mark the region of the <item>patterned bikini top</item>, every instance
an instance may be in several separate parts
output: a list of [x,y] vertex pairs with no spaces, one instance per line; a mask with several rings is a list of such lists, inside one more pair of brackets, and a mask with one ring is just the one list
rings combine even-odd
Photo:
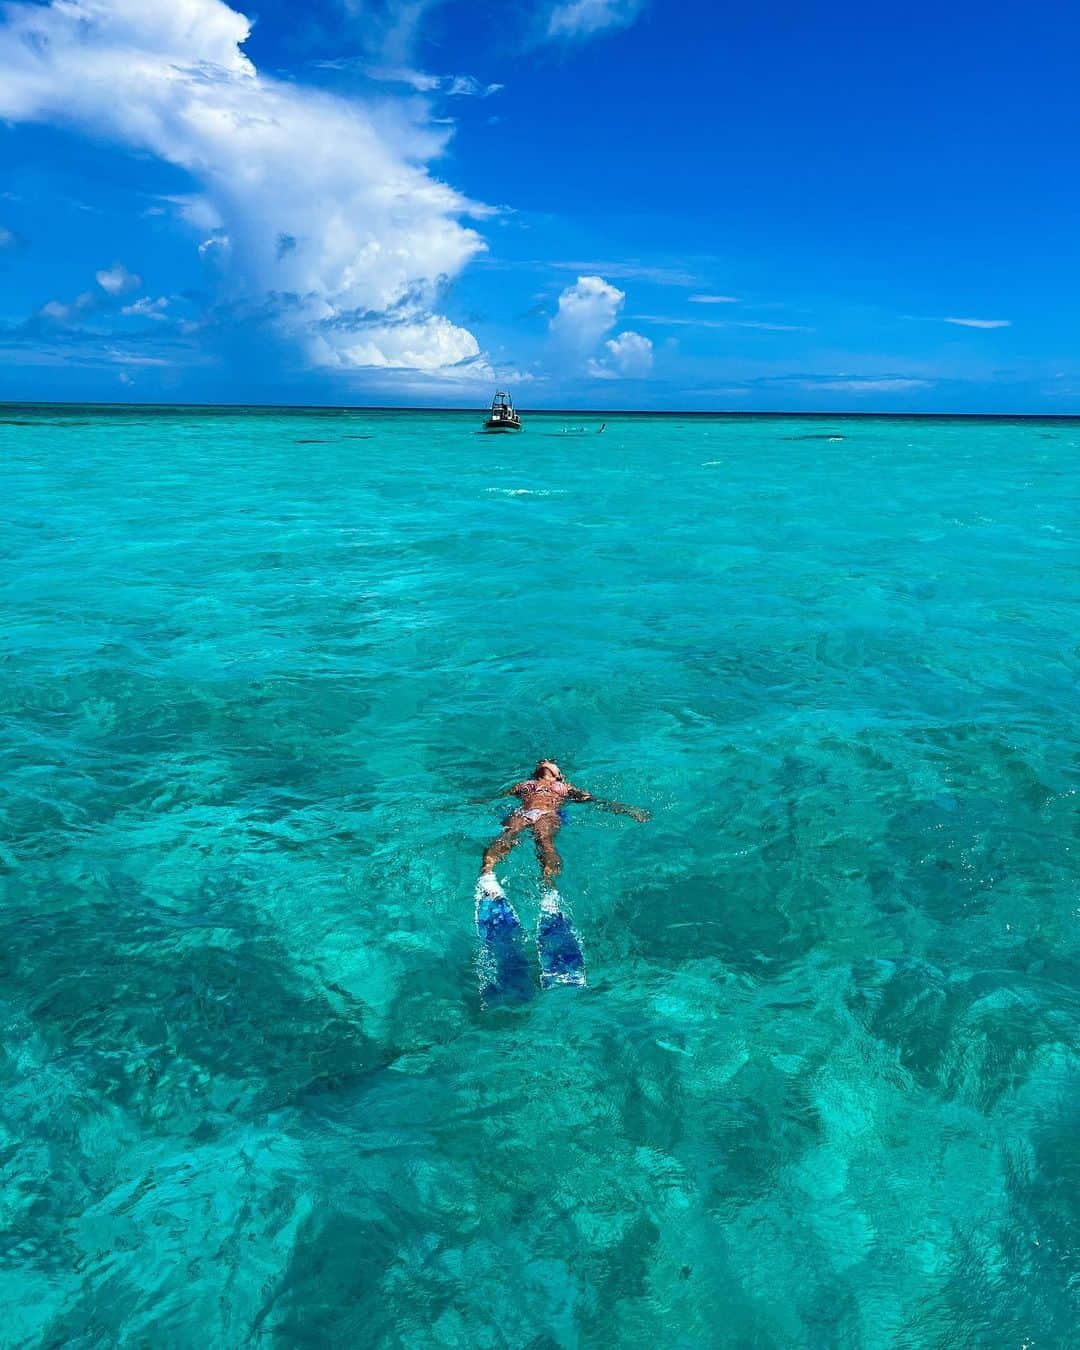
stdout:
[[569,788],[565,781],[550,779],[541,780],[531,779],[518,784],[511,790],[513,795],[524,798],[529,795],[541,792],[548,792],[560,797],[567,797]]

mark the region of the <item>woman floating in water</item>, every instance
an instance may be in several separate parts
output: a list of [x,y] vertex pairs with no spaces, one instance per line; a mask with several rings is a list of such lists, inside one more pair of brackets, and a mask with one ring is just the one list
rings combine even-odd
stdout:
[[628,815],[639,821],[648,821],[650,812],[617,802],[596,798],[586,791],[566,782],[558,765],[550,760],[542,760],[536,767],[532,778],[517,784],[501,795],[517,796],[522,803],[504,821],[504,831],[485,849],[479,886],[490,894],[502,894],[494,873],[495,866],[509,854],[527,828],[532,830],[544,881],[550,884],[561,870],[562,860],[555,847],[555,837],[565,818],[564,807],[569,803],[590,803],[614,813]]

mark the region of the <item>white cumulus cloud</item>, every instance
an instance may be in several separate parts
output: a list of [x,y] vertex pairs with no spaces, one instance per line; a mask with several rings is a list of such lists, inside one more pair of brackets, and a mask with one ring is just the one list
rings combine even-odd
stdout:
[[625,293],[601,277],[583,275],[560,293],[556,315],[550,320],[549,329],[558,344],[573,358],[584,361],[584,372],[592,379],[611,379],[648,375],[653,365],[653,344],[649,339],[629,329],[604,342],[600,359],[591,355],[604,337],[615,325],[626,298]]
[[69,304],[58,300],[51,300],[43,305],[39,311],[40,316],[62,323],[67,323],[79,315],[88,312],[92,312],[100,301],[100,296],[90,291],[85,291]]
[[110,268],[99,270],[96,274],[96,280],[99,286],[110,296],[117,296],[128,290],[137,289],[142,283],[141,277],[131,272],[121,263],[116,263]]
[[614,338],[606,342],[605,346],[615,369],[621,374],[627,376],[643,376],[649,373],[653,364],[653,345],[650,339],[632,331],[624,331]]
[[479,348],[473,336],[440,315],[428,315],[391,324],[379,325],[374,331],[366,334],[362,330],[336,340],[320,335],[313,338],[313,354],[319,364],[344,368],[360,366],[384,369],[411,369],[435,373],[479,355]]
[[168,300],[165,296],[152,300],[147,296],[121,308],[121,314],[130,317],[139,317],[160,320],[165,320],[168,316],[164,313],[168,305]]
[[561,344],[580,352],[591,351],[603,336],[615,325],[618,314],[625,300],[625,293],[598,276],[580,276],[574,284],[565,288],[559,296],[557,312],[551,320],[549,327],[552,334]]
[[209,237],[198,244],[197,249],[199,255],[203,260],[218,259],[228,252],[231,242],[226,234],[217,234]]
[[548,36],[556,38],[571,38],[586,37],[608,29],[631,26],[645,6],[646,0],[564,0],[554,6],[548,21]]
[[231,299],[274,314],[281,331],[304,344],[312,360],[335,367],[366,366],[432,369],[478,358],[476,337],[433,311],[443,286],[485,247],[479,235],[461,220],[482,210],[433,176],[427,166],[445,146],[446,132],[416,121],[417,114],[395,103],[363,103],[259,74],[243,51],[250,21],[221,0],[63,0],[39,3],[6,4],[0,34],[0,119],[65,125],[166,161],[190,173],[197,189],[180,210],[191,226],[211,235]]

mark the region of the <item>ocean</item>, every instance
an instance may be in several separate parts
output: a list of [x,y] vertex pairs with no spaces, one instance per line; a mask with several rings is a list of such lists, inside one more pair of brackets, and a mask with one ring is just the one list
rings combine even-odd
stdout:
[[[520,438],[477,435],[482,414],[6,405],[0,409],[2,512],[0,1116],[1,1345],[84,1347],[702,1347],[904,1350],[1067,1346],[1080,1319],[1079,421],[989,419],[528,415]],[[560,837],[563,894],[584,950],[589,983],[491,1005],[479,996],[473,890],[482,850],[513,803],[496,797],[546,755],[592,793],[649,809],[648,823],[577,805]],[[537,922],[539,870],[527,841],[498,870],[529,935]]]

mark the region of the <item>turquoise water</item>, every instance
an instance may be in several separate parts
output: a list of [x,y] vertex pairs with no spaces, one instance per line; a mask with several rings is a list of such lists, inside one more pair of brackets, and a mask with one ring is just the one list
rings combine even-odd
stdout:
[[[1039,1347],[1069,1344],[1080,1312],[1080,892],[1077,422],[609,417],[604,436],[561,436],[567,418],[532,416],[522,439],[477,436],[478,415],[43,408],[0,408],[3,804],[0,1337],[6,1346],[753,1347]],[[472,891],[480,854],[506,807],[472,802],[525,775],[539,755],[556,755],[574,782],[653,811],[648,824],[578,806],[559,840],[590,987],[548,991],[519,1006],[485,1010],[478,995]],[[540,896],[535,858],[524,844],[499,871],[530,932]]]

